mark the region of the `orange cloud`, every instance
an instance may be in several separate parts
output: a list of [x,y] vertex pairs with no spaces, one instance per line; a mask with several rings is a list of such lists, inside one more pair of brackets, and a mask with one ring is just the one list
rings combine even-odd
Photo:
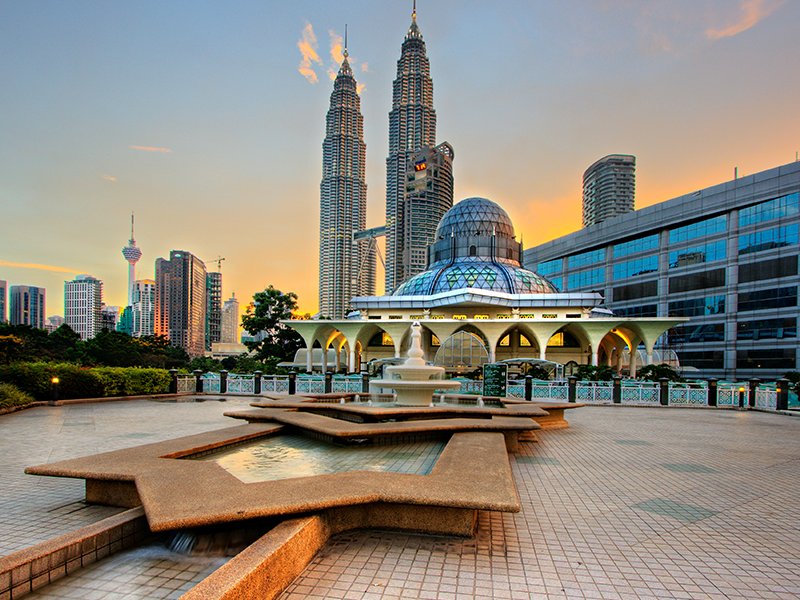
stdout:
[[338,65],[342,63],[344,58],[343,51],[343,37],[332,30],[329,30],[330,44],[330,56],[334,63]]
[[369,67],[367,62],[363,62],[360,66],[361,72],[365,73],[369,71]]
[[783,0],[772,1],[768,0],[741,0],[740,5],[741,17],[736,23],[720,29],[711,28],[707,29],[705,33],[706,37],[712,40],[716,40],[737,35],[753,27],[771,14],[782,5]]
[[24,263],[8,261],[0,259],[0,266],[14,268],[40,270],[61,273],[76,274],[81,272],[81,270],[58,266],[34,263]]
[[113,183],[116,183],[118,179],[117,178],[116,176],[110,175],[102,175],[101,178],[106,181]]
[[172,149],[165,147],[146,146],[134,145],[129,145],[128,148],[134,150],[146,152],[159,153],[172,153]]
[[319,56],[317,50],[317,38],[310,23],[307,23],[303,29],[301,39],[297,42],[297,46],[301,54],[302,58],[297,70],[308,81],[313,84],[318,83],[318,77],[313,68],[313,63],[322,65],[322,61]]

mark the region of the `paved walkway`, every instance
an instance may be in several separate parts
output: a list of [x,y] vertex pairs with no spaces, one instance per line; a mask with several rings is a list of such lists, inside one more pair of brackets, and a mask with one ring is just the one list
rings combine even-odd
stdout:
[[[800,598],[800,526],[792,516],[800,499],[800,419],[754,412],[694,409],[588,407],[569,413],[571,429],[540,434],[540,444],[523,444],[523,451],[512,460],[524,509],[516,515],[481,514],[478,536],[472,540],[362,531],[335,537],[284,594],[284,598]],[[158,404],[144,401],[38,408],[0,418],[0,555],[108,516],[115,510],[82,504],[82,481],[24,476],[24,466],[151,442],[223,427],[233,422],[221,416],[231,405],[246,406],[246,401]],[[125,577],[147,587],[140,571],[138,576],[108,561],[97,564],[97,579],[77,576],[63,581],[60,596],[118,598],[122,590],[96,581],[122,580]],[[125,597],[155,596],[154,583],[165,597],[183,589],[190,571],[195,582],[208,568],[162,565],[160,572],[143,571],[168,582],[150,581],[150,587],[125,589]]]

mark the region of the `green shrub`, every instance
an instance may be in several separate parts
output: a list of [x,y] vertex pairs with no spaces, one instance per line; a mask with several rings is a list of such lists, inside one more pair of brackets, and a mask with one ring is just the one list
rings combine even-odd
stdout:
[[0,383],[0,408],[9,408],[15,406],[21,406],[34,401],[34,398],[30,395],[22,391],[14,385],[7,383]]
[[150,369],[111,367],[88,368],[66,363],[15,363],[7,365],[0,365],[0,381],[11,384],[38,400],[49,400],[53,398],[53,377],[58,377],[58,398],[65,399],[162,393],[168,391],[170,380],[169,372],[161,369]]

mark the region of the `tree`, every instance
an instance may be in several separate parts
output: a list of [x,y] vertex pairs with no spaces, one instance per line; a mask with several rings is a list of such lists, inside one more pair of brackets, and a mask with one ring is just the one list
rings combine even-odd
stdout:
[[255,337],[256,341],[245,342],[248,348],[256,353],[256,358],[264,360],[270,359],[291,360],[297,350],[303,347],[303,341],[299,334],[280,321],[292,319],[292,312],[297,309],[297,295],[292,292],[284,293],[270,285],[264,291],[256,293],[253,298],[253,303],[242,317],[242,326],[250,335]]
[[614,373],[611,367],[604,365],[597,366],[591,365],[579,365],[575,374],[580,381],[608,381],[612,380]]
[[637,374],[639,379],[656,382],[662,378],[666,378],[671,381],[683,381],[683,378],[671,367],[668,364],[662,363],[660,364],[653,364],[642,367]]
[[13,362],[22,354],[24,346],[24,340],[15,335],[0,335],[0,363],[7,364]]

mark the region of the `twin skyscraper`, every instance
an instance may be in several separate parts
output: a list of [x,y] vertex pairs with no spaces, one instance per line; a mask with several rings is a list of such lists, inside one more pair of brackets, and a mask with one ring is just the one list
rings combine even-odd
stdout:
[[392,109],[389,114],[389,151],[386,163],[386,225],[366,231],[366,146],[363,139],[363,119],[356,83],[348,59],[346,38],[343,62],[335,79],[326,120],[326,134],[323,144],[323,172],[320,197],[320,252],[319,307],[321,316],[336,319],[344,318],[349,311],[351,297],[375,294],[376,272],[376,237],[386,236],[385,293],[390,294],[409,278],[427,268],[427,246],[433,243],[437,226],[443,215],[453,204],[453,148],[447,142],[436,144],[436,113],[433,107],[433,86],[425,44],[417,23],[414,9],[397,65],[397,75],[393,83]]

